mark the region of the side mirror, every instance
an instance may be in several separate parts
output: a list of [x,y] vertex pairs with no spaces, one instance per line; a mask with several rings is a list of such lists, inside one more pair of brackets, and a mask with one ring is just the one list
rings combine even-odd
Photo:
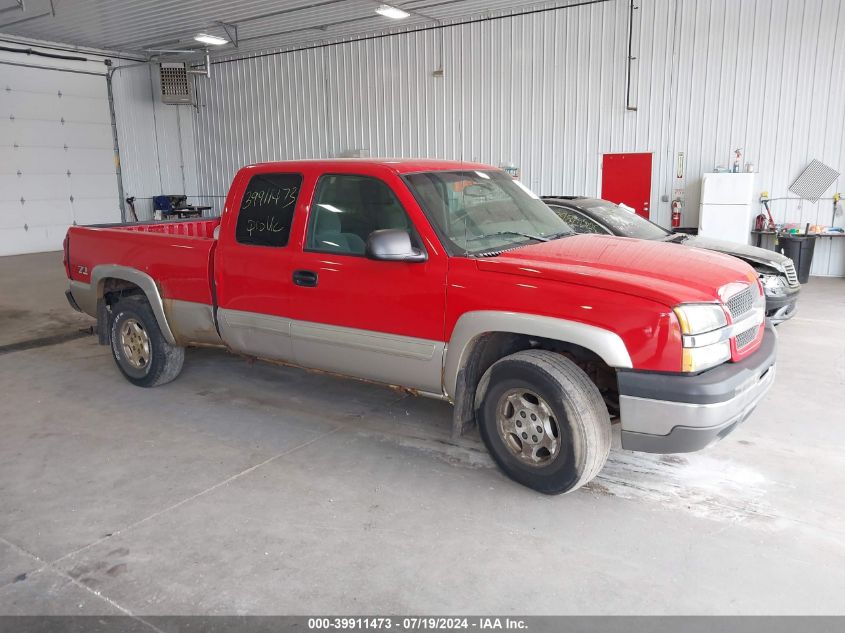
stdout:
[[422,262],[427,261],[427,254],[423,251],[412,246],[410,235],[407,231],[399,229],[383,229],[372,232],[367,239],[366,248],[366,254],[370,259],[389,261]]

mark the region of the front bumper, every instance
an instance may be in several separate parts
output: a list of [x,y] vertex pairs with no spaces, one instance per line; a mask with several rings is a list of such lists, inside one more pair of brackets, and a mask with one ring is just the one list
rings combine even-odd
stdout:
[[766,316],[772,323],[776,325],[793,317],[797,310],[797,302],[800,290],[798,289],[791,290],[787,294],[781,295],[766,295]]
[[671,374],[631,371],[618,371],[623,449],[655,453],[679,453],[699,450],[724,437],[748,417],[772,385],[775,375],[776,343],[777,336],[772,326],[768,324],[761,347],[748,358],[736,363],[726,363],[697,375]]

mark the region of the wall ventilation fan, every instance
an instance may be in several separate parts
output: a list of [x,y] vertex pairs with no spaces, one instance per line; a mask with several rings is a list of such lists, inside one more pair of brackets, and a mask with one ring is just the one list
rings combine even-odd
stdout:
[[180,62],[162,62],[160,66],[161,102],[167,104],[193,104],[193,100],[188,71],[185,64]]

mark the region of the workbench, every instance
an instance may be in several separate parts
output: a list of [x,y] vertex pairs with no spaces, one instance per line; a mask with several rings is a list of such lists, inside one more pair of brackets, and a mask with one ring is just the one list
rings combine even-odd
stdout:
[[[770,236],[774,237],[779,234],[775,231],[768,230],[764,231],[752,230],[751,234],[756,236],[755,240],[756,240],[755,246],[762,247],[762,241],[764,236]],[[845,237],[845,233],[808,233],[807,236],[826,237],[834,238],[835,237]],[[783,236],[792,236],[801,237],[806,235],[803,233],[798,233],[794,234],[788,233],[784,233]]]
[[[822,239],[817,242],[811,270],[811,276],[822,276],[841,277],[845,276],[845,239]],[[757,246],[771,250],[775,250],[777,235],[774,231],[755,231],[750,234],[755,238],[751,241]],[[811,233],[807,235],[814,235],[820,238],[845,238],[845,233],[824,233],[818,234]],[[801,237],[803,233],[796,234],[786,234]]]

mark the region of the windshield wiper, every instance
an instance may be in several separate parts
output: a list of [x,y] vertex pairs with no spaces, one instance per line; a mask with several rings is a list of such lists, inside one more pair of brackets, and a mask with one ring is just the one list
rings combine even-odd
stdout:
[[498,231],[496,232],[471,237],[466,240],[467,242],[476,241],[492,237],[503,236],[518,236],[523,237],[541,242],[547,242],[554,237],[543,237],[520,232],[514,231]]
[[675,243],[682,242],[686,240],[690,237],[688,234],[680,233],[671,234],[663,239],[663,241]]
[[564,237],[575,235],[577,233],[574,231],[565,231],[550,235],[545,237],[547,241],[558,239]]

